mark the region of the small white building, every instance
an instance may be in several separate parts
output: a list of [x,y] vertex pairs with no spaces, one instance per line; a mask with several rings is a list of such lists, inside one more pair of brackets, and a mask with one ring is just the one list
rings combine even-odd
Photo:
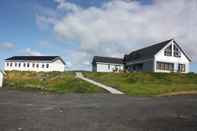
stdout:
[[92,70],[95,72],[118,72],[123,71],[124,67],[123,63],[123,59],[119,58],[106,57],[102,57],[96,56],[93,58],[92,65]]
[[[105,57],[94,57],[93,64],[92,62],[93,70],[93,71],[102,72],[112,72],[114,68],[114,66],[119,65],[120,69],[123,70],[123,66],[125,71],[134,72],[142,71],[143,72],[163,72],[167,73],[174,72],[184,73],[188,73],[190,72],[190,68],[191,58],[187,54],[174,39],[170,39],[144,48],[134,51],[127,55],[125,55],[123,60],[114,58],[113,59]],[[113,67],[113,69],[110,68]]]
[[14,56],[7,59],[5,59],[5,63],[4,68],[5,71],[28,71],[45,72],[54,72],[52,71],[64,72],[65,70],[65,63],[63,59],[61,57],[57,56]]

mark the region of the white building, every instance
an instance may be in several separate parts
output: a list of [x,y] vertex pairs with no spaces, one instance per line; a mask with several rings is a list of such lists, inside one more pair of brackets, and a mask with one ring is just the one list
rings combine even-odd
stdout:
[[0,88],[3,87],[3,81],[4,77],[3,79],[4,74],[0,69]]
[[[165,73],[174,72],[186,73],[190,72],[190,65],[191,59],[186,53],[174,39],[169,39],[171,40],[164,41],[150,46],[145,48],[134,51],[127,55],[125,55],[123,60],[124,66],[124,70],[132,72],[140,71],[147,72],[167,72]],[[106,61],[101,64],[108,64],[108,61]],[[93,67],[94,68],[95,68],[94,64]]]
[[123,59],[117,58],[107,57],[103,57],[95,56],[93,59],[92,66],[92,70],[95,72],[118,72],[123,71],[124,67],[123,63]]
[[4,70],[7,71],[28,71],[45,72],[51,72],[53,71],[64,72],[65,68],[65,63],[61,57],[57,56],[14,56],[5,60]]

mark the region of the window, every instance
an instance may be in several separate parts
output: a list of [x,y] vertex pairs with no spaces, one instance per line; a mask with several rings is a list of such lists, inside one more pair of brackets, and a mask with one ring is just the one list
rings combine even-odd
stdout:
[[166,56],[172,56],[172,45],[171,45],[165,49],[164,54]]
[[46,65],[42,64],[42,68],[46,67],[44,66]]
[[179,47],[178,49],[177,45],[174,45],[174,56],[177,57],[181,57],[181,53]]
[[37,64],[36,67],[39,68],[39,64]]
[[32,65],[33,69],[35,66],[34,62]]
[[23,67],[26,67],[26,63],[25,64],[24,62]]
[[110,64],[108,64],[108,68],[110,71]]
[[10,63],[10,67],[12,67],[12,63]]
[[171,63],[157,62],[157,69],[160,70],[173,71],[174,69],[174,65],[175,64]]
[[49,68],[49,64],[46,64],[46,68]]
[[7,63],[7,66],[9,66],[9,63]]
[[17,63],[15,63],[15,67],[17,67]]
[[185,72],[185,64],[178,64],[178,72]]
[[18,66],[19,68],[21,65],[21,63],[19,63]]
[[28,69],[30,66],[30,64],[28,62],[27,65]]

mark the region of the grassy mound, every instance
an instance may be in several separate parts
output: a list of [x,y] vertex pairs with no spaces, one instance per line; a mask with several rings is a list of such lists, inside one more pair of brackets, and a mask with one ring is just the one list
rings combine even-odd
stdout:
[[66,72],[62,73],[58,72],[47,73],[41,72],[42,73],[32,72],[21,72],[13,71],[11,72],[7,72],[7,74],[5,80],[4,86],[9,88],[24,89],[38,90],[54,92],[61,93],[101,93],[105,92],[103,89],[76,78],[74,72]]
[[136,96],[151,96],[158,95],[175,92],[188,91],[197,91],[197,75],[195,74],[177,74],[173,73],[169,74],[165,73],[166,74],[160,73],[110,73],[94,73],[86,72],[88,73],[84,73],[86,77],[88,77],[95,80],[118,89],[124,92],[129,95]]

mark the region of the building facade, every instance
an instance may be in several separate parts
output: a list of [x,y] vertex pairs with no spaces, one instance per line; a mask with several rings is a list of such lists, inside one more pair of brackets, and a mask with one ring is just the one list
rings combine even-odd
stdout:
[[[129,54],[124,56],[123,61],[123,66],[125,71],[134,72],[142,71],[143,72],[161,72],[168,73],[173,72],[186,73],[190,72],[190,67],[191,59],[186,53],[174,39],[169,39],[171,40],[164,41],[147,47],[134,51]],[[104,62],[107,63],[107,61]]]
[[0,88],[4,87],[3,86],[3,82],[4,78],[3,75],[4,77],[4,72],[0,70]]
[[4,70],[7,71],[27,71],[44,72],[54,72],[52,71],[64,72],[65,70],[65,63],[61,57],[57,56],[14,56],[7,59],[5,59]]
[[96,56],[93,58],[92,67],[92,71],[95,72],[118,72],[123,71],[124,67],[123,63],[123,59],[118,58],[106,57],[102,57]]

